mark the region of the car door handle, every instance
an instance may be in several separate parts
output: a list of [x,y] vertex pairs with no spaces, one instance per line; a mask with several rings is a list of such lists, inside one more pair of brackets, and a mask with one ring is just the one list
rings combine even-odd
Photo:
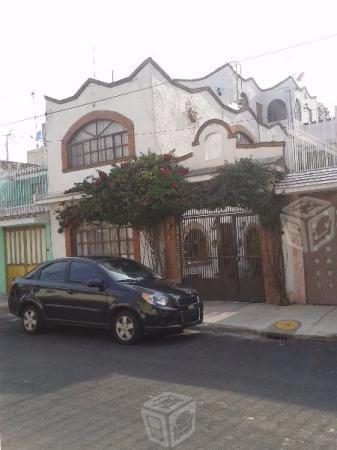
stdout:
[[74,292],[74,290],[72,289],[68,289],[65,291],[69,294],[73,294]]
[[47,289],[46,292],[49,293],[53,293],[56,291],[52,289]]

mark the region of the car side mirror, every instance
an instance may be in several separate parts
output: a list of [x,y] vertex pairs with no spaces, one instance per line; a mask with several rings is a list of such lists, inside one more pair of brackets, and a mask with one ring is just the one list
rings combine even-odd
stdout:
[[95,287],[101,289],[105,288],[104,287],[104,281],[100,279],[91,279],[87,281],[87,286],[90,287]]

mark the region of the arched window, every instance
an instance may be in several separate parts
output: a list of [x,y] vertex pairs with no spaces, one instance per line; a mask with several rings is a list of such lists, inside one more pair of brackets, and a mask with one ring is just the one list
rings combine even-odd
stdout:
[[185,236],[183,244],[184,256],[187,260],[187,262],[194,262],[202,260],[208,258],[207,239],[203,231],[198,228],[194,228],[187,232]]
[[132,158],[135,154],[134,128],[131,120],[121,114],[114,111],[104,110],[97,110],[89,113],[83,116],[72,125],[62,140],[62,171],[80,170],[89,167],[95,167],[105,165],[114,162]]
[[298,99],[296,99],[294,105],[294,118],[299,121],[303,120],[302,119],[302,114],[301,107],[300,103]]
[[287,110],[286,105],[283,101],[279,99],[274,99],[268,106],[267,114],[267,118],[268,122],[272,122],[279,121],[287,119]]
[[235,133],[236,143],[239,144],[253,144],[253,140],[246,134],[242,132],[237,132]]
[[128,139],[127,130],[121,125],[111,120],[96,120],[85,125],[78,131],[68,144],[68,162],[69,168],[73,169],[96,165],[122,159],[129,156],[128,145]]

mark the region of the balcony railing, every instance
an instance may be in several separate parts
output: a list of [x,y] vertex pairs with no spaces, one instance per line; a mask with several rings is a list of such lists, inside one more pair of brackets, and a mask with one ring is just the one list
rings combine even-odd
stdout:
[[289,138],[285,151],[285,156],[286,164],[290,172],[300,172],[316,170],[332,167],[337,167],[337,150],[335,120],[327,122],[319,122],[310,126],[301,124],[292,124],[287,127],[287,134]]
[[16,166],[2,170],[0,168],[0,217],[6,217],[22,215],[46,211],[46,206],[42,205],[35,205],[35,198],[48,192],[48,185],[47,168],[42,166],[23,164],[18,163]]

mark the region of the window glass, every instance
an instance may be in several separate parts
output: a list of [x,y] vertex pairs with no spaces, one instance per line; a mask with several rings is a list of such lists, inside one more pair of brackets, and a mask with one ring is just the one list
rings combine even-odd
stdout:
[[68,145],[68,160],[71,168],[75,168],[87,166],[95,164],[102,163],[129,156],[127,131],[121,125],[111,121],[103,120],[98,120],[84,126],[71,140]]
[[69,275],[69,281],[73,282],[86,283],[88,280],[100,278],[100,274],[98,272],[95,267],[90,264],[79,262],[72,262],[71,265]]
[[[132,259],[134,255],[134,247],[133,232],[132,228],[128,228],[105,224],[98,226],[91,224],[81,224],[73,234],[73,256],[82,256],[95,255],[100,256],[104,255],[117,256],[125,256]],[[125,245],[121,243],[125,241]]]
[[40,280],[49,281],[65,281],[66,275],[67,264],[69,264],[65,261],[60,261],[62,262],[56,262],[48,266],[41,270],[40,275]]
[[135,280],[152,280],[159,277],[152,270],[145,266],[141,264],[131,260],[121,259],[109,259],[97,261],[99,264],[109,271],[113,278],[118,281],[134,279]]
[[268,122],[280,121],[283,120],[287,119],[287,110],[286,105],[283,100],[278,99],[274,99],[268,106],[267,114]]
[[253,143],[250,137],[248,137],[245,133],[241,132],[237,132],[235,135],[236,139],[236,143],[239,144],[249,144]]

